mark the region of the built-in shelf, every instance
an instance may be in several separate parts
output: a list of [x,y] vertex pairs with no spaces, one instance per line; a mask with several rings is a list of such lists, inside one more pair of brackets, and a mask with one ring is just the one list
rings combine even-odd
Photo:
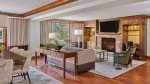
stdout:
[[140,36],[138,35],[127,35],[130,36]]

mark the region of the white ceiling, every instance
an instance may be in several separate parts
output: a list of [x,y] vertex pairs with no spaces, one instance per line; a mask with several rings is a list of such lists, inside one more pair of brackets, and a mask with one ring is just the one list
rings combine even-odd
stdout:
[[[79,0],[77,1],[72,3],[59,7],[49,10],[33,15],[32,15],[25,18],[30,18],[33,20],[37,20],[41,21],[42,20],[46,20],[54,18],[59,19],[76,20],[90,20],[101,19],[114,18],[118,17],[134,15],[145,14],[149,15],[150,13],[150,0]],[[0,6],[0,10],[6,12],[23,13],[32,10],[48,3],[55,0],[15,0],[18,2],[14,2],[14,0],[1,0]]]
[[86,20],[104,19],[110,18],[114,18],[118,17],[134,15],[145,14],[150,14],[150,0],[80,0],[76,2],[74,2],[72,3],[55,9],[46,11],[42,13],[28,17],[28,18],[32,18],[32,20],[46,20],[54,18],[59,19],[76,20],[81,20],[79,21]]
[[55,0],[0,0],[0,11],[4,12],[19,13],[19,14],[27,12],[42,6],[47,4]]

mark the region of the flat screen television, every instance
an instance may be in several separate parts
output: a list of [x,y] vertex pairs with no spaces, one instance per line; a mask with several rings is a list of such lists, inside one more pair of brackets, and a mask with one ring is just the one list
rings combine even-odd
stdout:
[[100,22],[100,32],[113,32],[117,33],[119,28],[119,21],[117,20],[113,21],[110,21]]

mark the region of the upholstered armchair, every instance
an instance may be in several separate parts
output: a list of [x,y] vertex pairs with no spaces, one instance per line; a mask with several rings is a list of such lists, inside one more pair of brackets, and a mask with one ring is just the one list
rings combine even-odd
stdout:
[[130,48],[126,51],[119,53],[115,53],[114,56],[114,66],[117,62],[118,66],[119,64],[126,65],[126,68],[130,63],[132,66],[132,57],[135,53],[136,49],[136,47],[132,46],[133,47],[128,47]]
[[23,49],[17,49],[13,51],[15,53],[20,55],[20,53],[21,53],[25,50]]
[[14,48],[9,49],[9,51],[13,52],[19,48],[17,47],[12,47]]
[[28,78],[30,83],[31,83],[29,76],[29,73],[28,72],[31,62],[32,55],[30,51],[24,51],[19,55],[21,55],[27,58],[25,62],[24,61],[24,65],[14,65],[13,71],[13,75],[20,74],[25,77],[23,78],[26,79],[26,74]]
[[[17,49],[12,52],[15,53],[19,55],[24,56],[22,55],[24,51],[24,49]],[[16,65],[22,65],[24,62],[22,60],[18,60],[13,63]]]
[[[0,60],[0,84],[12,84],[12,80],[13,66],[13,60]],[[2,61],[3,61],[3,62],[2,63]]]

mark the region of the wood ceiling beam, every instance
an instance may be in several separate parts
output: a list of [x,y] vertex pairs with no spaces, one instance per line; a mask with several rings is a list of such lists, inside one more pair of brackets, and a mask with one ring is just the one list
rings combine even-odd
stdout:
[[58,7],[68,4],[72,2],[79,1],[77,0],[57,0],[48,4],[35,9],[22,14],[13,13],[3,12],[0,11],[0,14],[14,17],[25,17],[39,13],[44,11]]
[[23,17],[23,14],[12,13],[4,12],[0,12],[1,15],[5,15],[13,17]]
[[39,13],[44,11],[58,7],[68,4],[72,2],[76,1],[78,0],[57,0],[55,1],[43,6],[33,10],[25,13],[23,15],[24,17],[28,16]]

